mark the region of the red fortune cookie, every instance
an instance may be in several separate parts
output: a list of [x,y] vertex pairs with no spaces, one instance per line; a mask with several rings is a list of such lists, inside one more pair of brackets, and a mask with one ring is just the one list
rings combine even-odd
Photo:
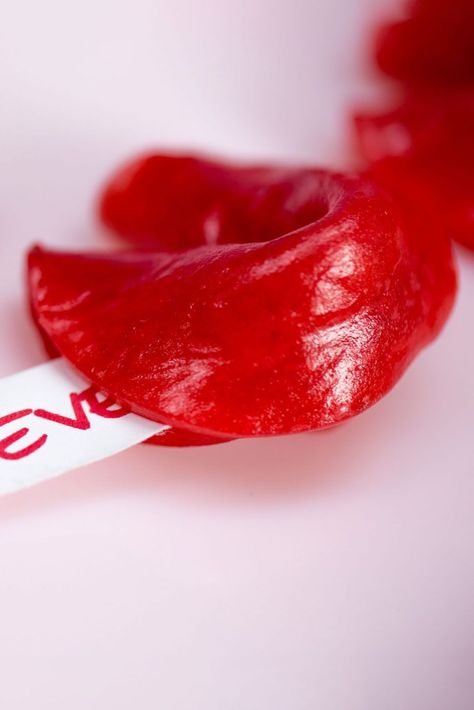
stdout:
[[363,157],[370,165],[374,177],[395,193],[403,192],[408,198],[411,192],[415,205],[422,192],[428,209],[443,226],[450,236],[474,250],[474,87],[473,90],[416,92],[408,93],[401,104],[388,112],[377,114],[368,113],[356,115],[355,122],[359,146]]
[[458,86],[474,83],[474,0],[415,0],[408,4],[406,16],[399,21],[383,26],[376,37],[375,58],[380,69],[391,77],[411,85]]
[[159,443],[196,444],[235,438],[284,434],[328,428],[367,409],[392,388],[418,352],[437,336],[452,306],[456,283],[448,238],[426,217],[413,212],[366,179],[312,168],[234,166],[199,158],[150,155],[134,161],[111,180],[101,200],[101,215],[108,226],[145,250],[106,254],[67,253],[34,247],[28,257],[28,279],[33,315],[44,337],[93,384],[136,413],[173,426]]

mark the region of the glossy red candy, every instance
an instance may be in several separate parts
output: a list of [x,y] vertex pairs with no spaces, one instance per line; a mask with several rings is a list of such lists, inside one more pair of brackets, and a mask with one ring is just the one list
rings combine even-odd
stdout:
[[430,209],[445,226],[451,236],[470,248],[474,247],[474,94],[474,90],[419,92],[408,94],[400,106],[384,114],[369,114],[356,116],[355,121],[360,147],[364,158],[371,164],[375,176],[392,190],[416,193],[424,191],[426,199],[431,202]]
[[474,0],[415,0],[408,8],[408,14],[406,18],[382,28],[377,37],[375,51],[377,64],[389,76],[411,84],[438,85],[458,85],[474,83]]
[[276,168],[231,166],[192,156],[152,155],[138,158],[126,165],[115,174],[107,185],[100,200],[99,209],[102,221],[118,235],[134,245],[161,251],[177,251],[205,245],[209,246],[267,241],[314,221],[326,212],[326,197],[321,190],[307,190],[306,184],[312,185],[310,179],[298,179],[294,171]]
[[[189,156],[147,155],[128,163],[111,178],[100,198],[99,210],[102,221],[119,236],[137,247],[174,251],[199,246],[262,240],[270,229],[272,234],[284,229],[284,220],[274,226],[268,223],[268,206],[266,201],[274,199],[273,195],[266,194],[262,201],[252,182],[252,171],[227,166]],[[172,428],[153,438],[152,443],[160,445],[181,446],[213,443],[211,437],[205,436],[199,442],[199,435]],[[252,212],[243,202],[249,202],[249,190],[255,203]],[[214,443],[222,443],[223,439],[216,439]],[[185,196],[185,209],[183,209],[183,196]]]
[[[237,168],[192,158],[146,158],[132,169],[133,181],[124,181],[119,202],[104,201],[109,223],[127,225],[127,236],[146,241],[159,239],[168,249],[193,245],[180,251],[107,254],[69,254],[36,248],[29,254],[29,286],[34,311],[40,326],[58,350],[95,384],[135,412],[198,435],[233,437],[284,434],[328,427],[363,411],[390,390],[419,350],[436,336],[450,311],[455,291],[455,279],[448,240],[424,219],[421,224],[372,184],[362,179],[311,169],[275,168]],[[155,176],[143,193],[139,165]],[[180,234],[179,244],[171,235]]]

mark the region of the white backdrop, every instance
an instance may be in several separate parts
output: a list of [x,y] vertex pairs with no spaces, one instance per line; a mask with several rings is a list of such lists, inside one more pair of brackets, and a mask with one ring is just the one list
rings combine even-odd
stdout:
[[[473,350],[474,258],[461,254],[461,292],[455,314],[437,343],[422,355],[386,400],[345,426],[323,434],[236,443],[196,450],[168,450],[142,446],[28,492],[0,500],[0,706],[6,710],[81,710],[95,708],[158,710],[471,710],[474,706],[474,557]],[[361,43],[381,0],[199,0],[84,0],[80,2],[18,0],[4,7],[0,33],[0,295],[1,337],[0,375],[6,375],[45,359],[24,307],[21,274],[24,251],[32,241],[77,248],[106,245],[93,219],[92,198],[105,175],[128,154],[150,145],[185,146],[240,156],[343,165],[347,149],[346,117],[352,103],[381,91],[364,67]]]

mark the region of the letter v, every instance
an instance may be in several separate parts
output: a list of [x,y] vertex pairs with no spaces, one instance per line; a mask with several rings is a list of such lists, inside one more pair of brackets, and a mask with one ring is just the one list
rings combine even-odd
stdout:
[[75,418],[73,418],[61,415],[42,409],[37,409],[33,411],[34,415],[62,425],[77,429],[86,430],[91,426],[82,404],[83,395],[81,394],[73,393],[69,395]]

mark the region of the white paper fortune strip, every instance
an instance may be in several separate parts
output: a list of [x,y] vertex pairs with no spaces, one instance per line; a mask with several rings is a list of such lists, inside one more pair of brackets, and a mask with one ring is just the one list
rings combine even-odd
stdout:
[[10,493],[51,478],[119,452],[140,442],[168,427],[127,412],[92,386],[77,373],[62,359],[57,359],[0,380],[0,494]]

